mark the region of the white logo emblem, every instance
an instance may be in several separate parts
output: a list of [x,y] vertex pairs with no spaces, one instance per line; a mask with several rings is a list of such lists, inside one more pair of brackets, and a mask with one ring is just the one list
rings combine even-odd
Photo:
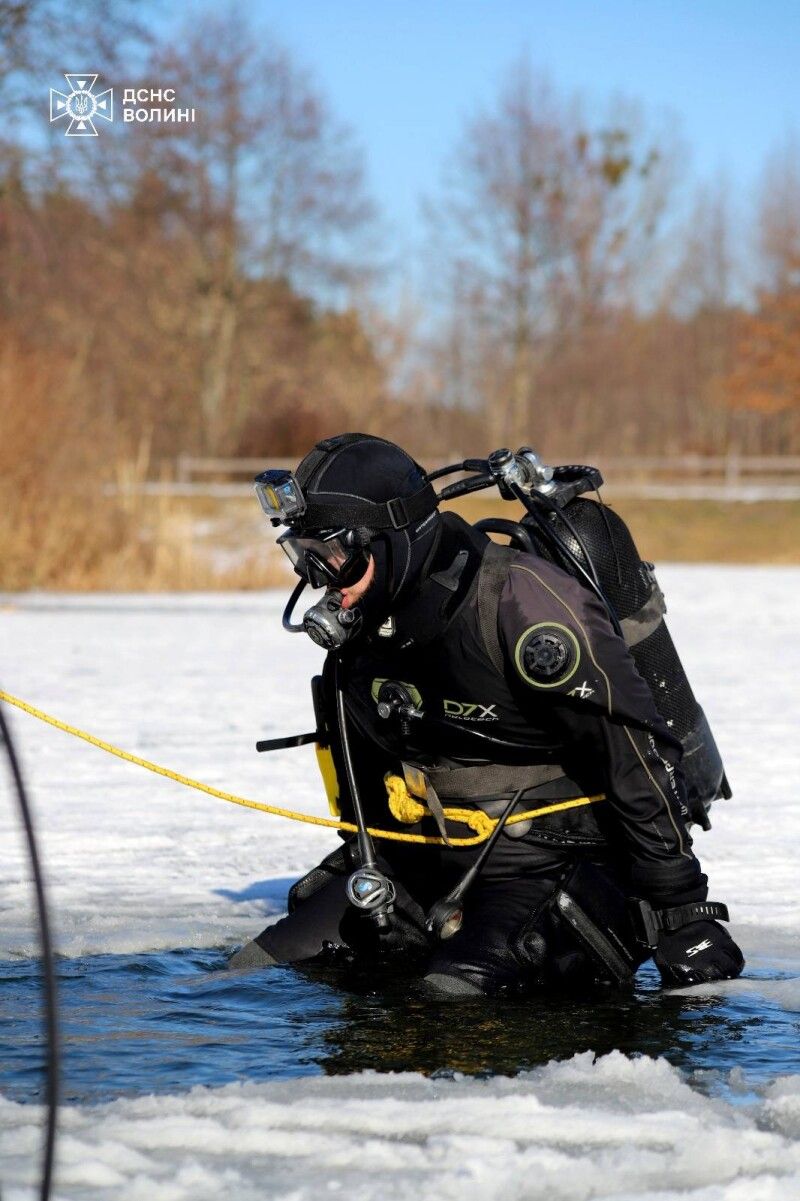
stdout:
[[93,122],[95,118],[101,118],[110,122],[113,120],[113,89],[109,88],[102,92],[95,94],[93,88],[98,78],[98,74],[65,73],[65,78],[71,90],[69,93],[62,93],[54,89],[50,88],[50,123],[65,117],[70,117],[69,125],[65,130],[65,136],[74,136],[95,137],[99,135]]
[[443,699],[443,706],[445,714],[451,717],[479,721],[499,721],[499,715],[496,711],[496,704],[485,705],[478,703],[461,702],[453,700]]
[[589,686],[585,680],[581,685],[572,689],[567,695],[570,696],[574,696],[585,699],[593,695],[595,690]]
[[710,948],[712,944],[709,939],[706,939],[701,942],[689,948],[686,952],[687,957],[691,957],[706,949]]

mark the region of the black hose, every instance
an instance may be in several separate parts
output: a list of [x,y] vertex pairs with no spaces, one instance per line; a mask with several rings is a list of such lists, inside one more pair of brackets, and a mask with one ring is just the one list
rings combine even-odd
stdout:
[[549,498],[537,493],[537,501],[551,513],[560,519],[569,531],[583,555],[587,567],[590,571],[593,579],[598,588],[602,587],[593,561],[581,536],[564,510],[557,505]]
[[38,916],[44,991],[47,1050],[46,1100],[47,1112],[40,1193],[41,1201],[48,1201],[51,1190],[59,1097],[59,1046],[56,979],[53,950],[43,878],[29,802],[8,726],[0,702],[0,737],[6,751],[17,796],[20,814],[25,831],[35,888]]
[[498,482],[492,474],[481,474],[465,480],[457,481],[443,488],[437,497],[439,501],[451,499],[490,487]]
[[289,597],[282,616],[282,625],[284,629],[289,632],[301,632],[305,629],[302,621],[294,624],[291,620],[294,609],[301,594],[306,586],[308,581],[304,579],[300,579]]
[[426,478],[429,483],[449,474],[464,471],[465,469],[463,462],[460,462],[439,468],[433,471],[426,473]]
[[621,638],[625,636],[614,608],[597,580],[593,562],[589,559],[592,569],[592,574],[587,570],[570,548],[558,534],[551,523],[547,521],[537,509],[533,498],[526,495],[518,485],[512,483],[509,486],[514,495],[524,506],[528,512],[532,516],[544,538],[548,540],[564,558],[568,565],[567,570],[574,570],[582,577],[601,602],[606,610],[615,631]]
[[337,660],[335,685],[336,695],[336,709],[342,753],[347,781],[356,820],[359,853],[362,867],[373,867],[377,864],[374,844],[368,830],[353,763],[349,740],[340,665]]

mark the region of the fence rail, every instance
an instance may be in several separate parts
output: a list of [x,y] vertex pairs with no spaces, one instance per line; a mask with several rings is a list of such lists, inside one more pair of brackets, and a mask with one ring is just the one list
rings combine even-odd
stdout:
[[[701,499],[725,501],[800,500],[800,456],[748,456],[730,453],[726,455],[634,456],[585,456],[585,462],[596,463],[605,478],[607,495],[645,499]],[[267,465],[264,458],[230,458],[181,455],[177,460],[174,481],[153,482],[137,485],[136,490],[146,494],[231,498],[245,496],[252,477]],[[427,464],[431,469],[462,460],[464,455],[455,452],[444,461]],[[297,460],[271,460],[269,466],[293,469]]]
[[[679,476],[702,474],[717,474],[727,478],[758,474],[794,474],[800,478],[800,455],[747,456],[734,453],[723,455],[690,454],[663,456],[626,456],[590,455],[584,456],[587,462],[596,463],[607,472],[637,474],[647,471],[656,471]],[[215,474],[238,475],[256,474],[267,466],[291,468],[296,465],[297,459],[274,459],[238,457],[203,457],[180,455],[176,461],[176,479],[180,482],[190,482],[193,476]],[[428,464],[432,469],[463,459],[464,455],[458,451],[439,462]]]

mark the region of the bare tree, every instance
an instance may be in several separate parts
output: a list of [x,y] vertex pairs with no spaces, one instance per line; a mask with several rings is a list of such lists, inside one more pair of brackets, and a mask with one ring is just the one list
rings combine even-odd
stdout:
[[758,193],[756,223],[761,283],[769,292],[779,292],[796,282],[797,263],[800,258],[800,142],[796,133],[790,133],[768,156],[763,170]]
[[[182,262],[173,266],[171,288],[178,282],[187,292],[183,306],[191,314],[182,336],[193,343],[201,367],[195,390],[203,447],[214,448],[237,444],[242,427],[279,365],[269,361],[271,307],[263,302],[279,284],[345,309],[354,289],[362,286],[371,273],[364,247],[374,212],[366,193],[362,158],[348,130],[337,121],[305,72],[295,66],[285,50],[241,19],[209,14],[186,28],[173,45],[156,53],[147,74],[156,83],[166,81],[196,113],[195,123],[146,125],[131,131],[134,170],[128,189],[162,229],[183,246]],[[251,342],[261,321],[264,361],[257,364],[242,343]]]
[[17,121],[25,121],[24,108],[39,113],[47,107],[47,78],[56,86],[65,62],[71,63],[69,69],[93,69],[112,79],[126,55],[132,55],[148,41],[148,35],[137,11],[136,0],[0,0],[0,97],[6,117],[11,113]]
[[731,198],[733,191],[730,179],[720,173],[714,180],[702,184],[697,188],[685,222],[678,232],[677,241],[681,248],[677,264],[667,283],[663,301],[677,312],[686,315],[699,311],[723,311],[734,303],[737,293],[741,294],[744,266],[741,253],[737,253]]
[[537,374],[548,355],[568,337],[581,335],[606,309],[629,299],[642,272],[670,192],[674,162],[667,140],[649,136],[635,107],[614,101],[603,120],[588,121],[578,101],[562,98],[545,78],[535,75],[524,60],[511,69],[492,107],[471,119],[449,164],[439,200],[429,207],[438,255],[444,263],[443,279],[449,281],[451,309],[447,338],[458,328],[465,332],[470,351],[458,350],[462,363],[477,350],[483,364],[492,363],[478,383],[496,440],[526,437]]

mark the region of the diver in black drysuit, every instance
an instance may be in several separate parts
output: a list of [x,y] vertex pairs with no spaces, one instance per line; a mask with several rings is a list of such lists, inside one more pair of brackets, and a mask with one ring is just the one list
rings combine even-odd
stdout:
[[[455,936],[440,941],[426,929],[425,916],[476,859],[481,846],[419,845],[381,840],[379,865],[398,889],[389,928],[382,931],[348,902],[345,885],[359,857],[351,838],[294,888],[288,914],[231,958],[234,967],[392,954],[423,976],[429,989],[441,995],[492,994],[546,985],[578,985],[610,978],[603,961],[560,912],[556,899],[566,891],[633,969],[654,952],[635,938],[626,898],[641,898],[656,910],[683,913],[685,921],[658,934],[655,959],[664,983],[682,984],[737,976],[744,965],[740,950],[718,921],[702,916],[708,883],[692,850],[678,741],[671,733],[603,605],[583,584],[543,557],[498,548],[454,513],[439,514],[421,469],[400,449],[379,439],[350,434],[317,446],[296,471],[307,509],[285,535],[312,535],[357,521],[363,563],[370,563],[375,577],[359,603],[359,633],[327,656],[320,689],[325,712],[333,713],[335,684],[342,686],[359,791],[370,826],[456,840],[474,837],[474,827],[446,810],[477,810],[496,818],[516,794],[517,803],[484,868],[463,902],[463,923]],[[421,771],[428,802],[420,820],[397,820],[388,807],[384,776],[413,778]],[[339,742],[331,735],[343,818],[353,820]],[[382,701],[398,692],[421,715],[412,720]],[[391,513],[392,526],[380,528],[376,519],[399,498],[406,503]],[[372,526],[367,526],[362,502],[376,507]],[[514,817],[553,807],[553,811],[515,821]]]

